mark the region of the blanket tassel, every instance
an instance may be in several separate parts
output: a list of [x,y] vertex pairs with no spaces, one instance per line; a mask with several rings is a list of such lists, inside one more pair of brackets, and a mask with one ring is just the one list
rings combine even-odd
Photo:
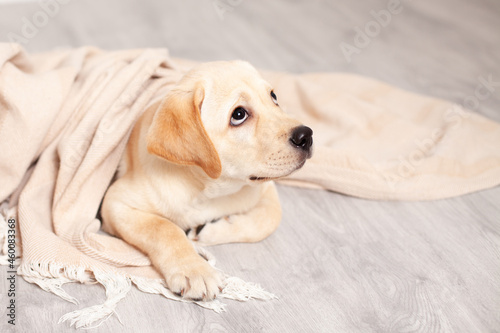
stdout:
[[[75,326],[75,328],[86,328],[86,329],[98,327],[112,315],[116,314],[115,310],[117,303],[125,297],[131,288],[131,280],[121,275],[98,272],[94,272],[95,279],[105,287],[107,300],[102,304],[93,306],[65,314],[60,318],[59,323],[69,321],[71,326]],[[90,325],[96,322],[100,323],[91,327]],[[119,321],[121,321],[118,316]]]

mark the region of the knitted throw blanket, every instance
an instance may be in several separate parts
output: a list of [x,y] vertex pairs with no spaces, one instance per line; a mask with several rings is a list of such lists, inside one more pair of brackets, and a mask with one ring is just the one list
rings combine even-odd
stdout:
[[[78,327],[87,327],[111,316],[118,301],[125,297],[132,285],[145,292],[163,295],[168,298],[183,301],[167,289],[161,277],[152,267],[146,256],[121,240],[99,231],[101,223],[96,217],[103,196],[113,177],[134,122],[150,104],[162,98],[194,63],[182,60],[172,60],[165,49],[145,49],[108,52],[89,47],[31,55],[15,44],[0,44],[0,241],[4,244],[0,261],[8,265],[13,253],[9,232],[14,221],[17,228],[15,255],[20,257],[15,266],[24,279],[73,303],[78,302],[61,287],[67,282],[100,283],[105,287],[107,298],[104,304],[74,311],[60,318]],[[314,130],[315,154],[305,167],[283,181],[295,185],[316,187],[370,199],[427,200],[456,196],[500,184],[500,125],[468,111],[463,106],[406,92],[377,81],[349,74],[315,74],[297,75],[263,72],[264,77],[273,85],[280,99],[280,105]],[[226,275],[224,291],[213,302],[193,302],[219,312],[225,308],[220,299],[270,299],[274,296],[257,285]],[[200,247],[199,252],[214,264],[212,256]],[[489,86],[483,86],[482,95],[490,93]]]

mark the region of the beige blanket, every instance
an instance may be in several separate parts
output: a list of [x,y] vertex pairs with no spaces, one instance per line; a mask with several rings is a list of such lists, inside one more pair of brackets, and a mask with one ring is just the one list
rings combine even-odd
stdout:
[[[193,63],[186,61],[172,61],[164,49],[152,49],[106,52],[90,47],[29,56],[16,44],[0,44],[0,204],[0,219],[16,218],[18,230],[17,250],[22,257],[18,271],[25,279],[72,302],[77,302],[60,287],[66,282],[102,283],[106,289],[107,299],[104,304],[72,312],[62,318],[79,327],[88,326],[111,315],[117,302],[125,296],[132,283],[145,292],[157,293],[173,299],[179,299],[165,288],[163,281],[144,255],[120,240],[99,232],[100,222],[95,218],[101,200],[112,178],[134,122],[148,105],[162,97]],[[274,85],[281,105],[314,130],[315,154],[305,167],[287,180],[290,184],[317,187],[371,199],[422,200],[445,198],[495,186],[500,183],[500,125],[448,102],[409,93],[374,80],[348,74],[316,74],[298,75],[264,72],[265,77]],[[253,298],[268,299],[274,297],[257,286],[228,276],[221,298],[249,299]],[[216,301],[197,304],[219,311],[223,310],[223,303]],[[0,228],[7,232],[6,224],[0,222]],[[481,96],[489,92],[484,88]]]

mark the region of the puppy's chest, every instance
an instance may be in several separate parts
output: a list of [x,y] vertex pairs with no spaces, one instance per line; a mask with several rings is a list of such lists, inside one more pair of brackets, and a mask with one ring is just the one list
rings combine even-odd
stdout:
[[178,212],[175,223],[185,230],[231,215],[244,213],[255,207],[259,200],[261,192],[259,189],[251,188],[250,189],[244,188],[238,192],[230,195],[226,195],[214,198],[207,198],[202,195],[194,199],[187,205],[183,209]]

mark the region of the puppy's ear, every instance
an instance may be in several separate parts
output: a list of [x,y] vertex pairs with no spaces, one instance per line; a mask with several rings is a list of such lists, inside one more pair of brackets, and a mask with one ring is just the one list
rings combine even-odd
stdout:
[[210,178],[218,178],[221,173],[221,163],[218,154],[203,125],[201,119],[200,109],[204,98],[204,89],[201,83],[198,83],[194,86],[192,91],[171,90],[162,102],[156,112],[147,136],[147,148],[149,153],[154,154],[174,163],[185,165],[197,165],[201,167]]

